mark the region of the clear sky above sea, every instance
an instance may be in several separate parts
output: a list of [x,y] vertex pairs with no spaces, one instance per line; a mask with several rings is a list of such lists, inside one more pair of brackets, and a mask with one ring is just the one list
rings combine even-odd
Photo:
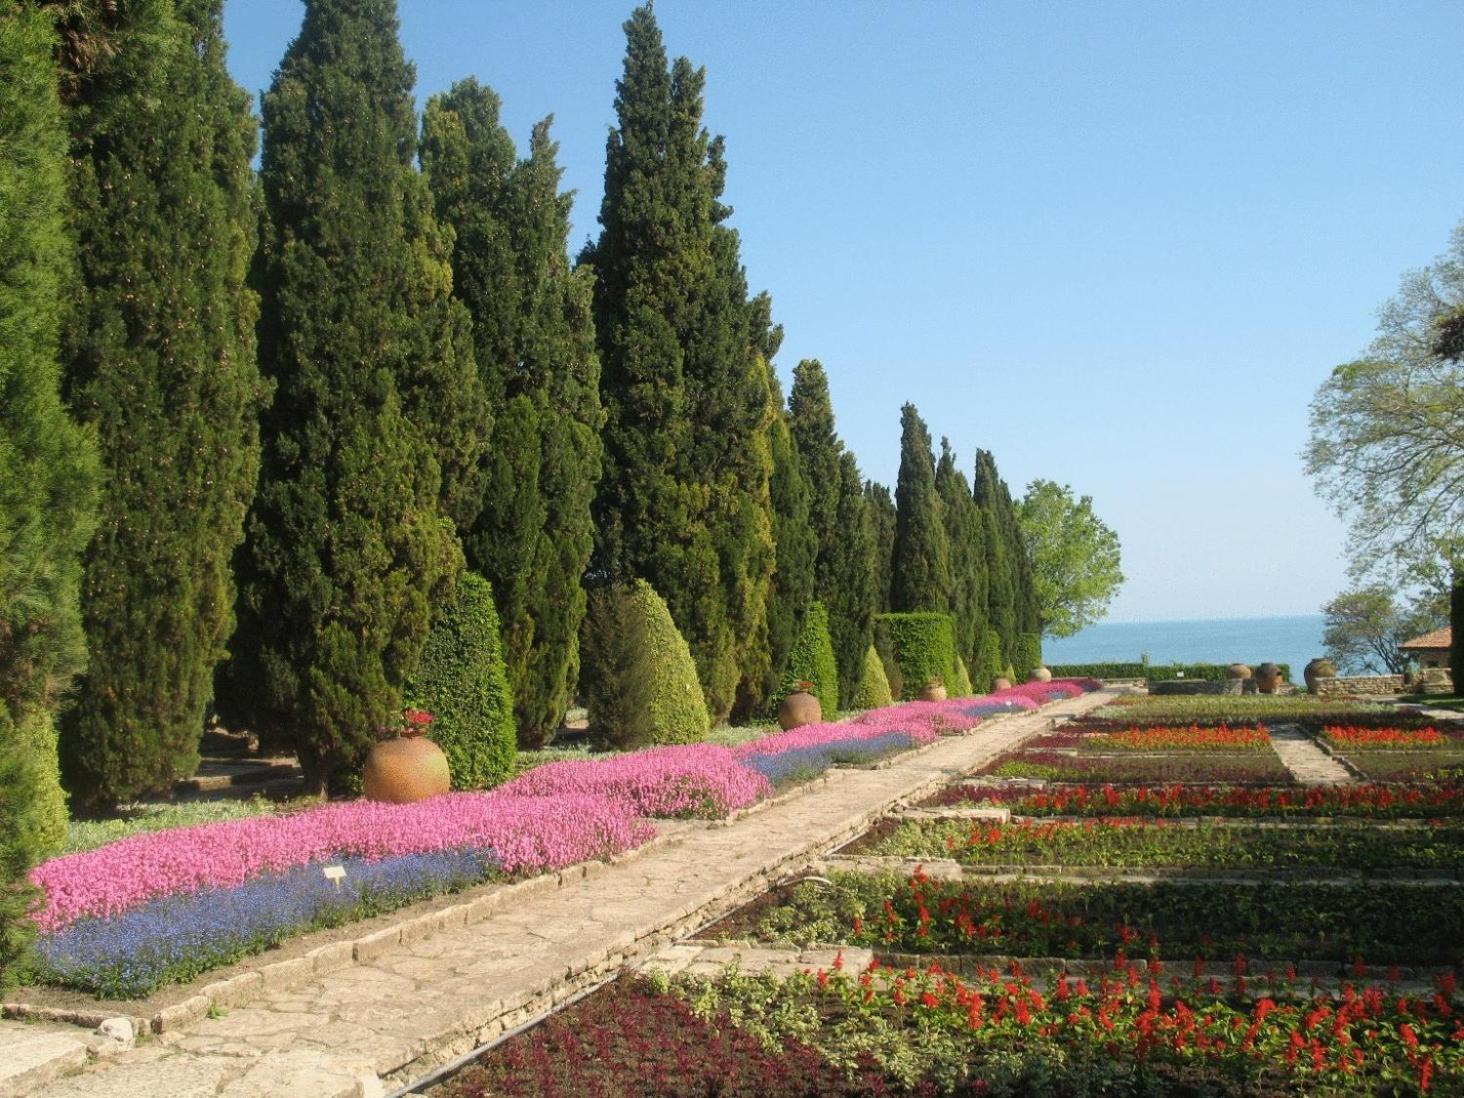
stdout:
[[[948,436],[968,469],[977,446],[991,450],[1015,495],[1037,476],[1071,484],[1121,536],[1128,582],[1112,608],[1114,621],[1308,614],[1345,585],[1344,532],[1300,470],[1310,396],[1335,364],[1359,355],[1372,337],[1375,311],[1406,270],[1430,262],[1464,214],[1464,2],[1294,2],[920,3],[659,0],[655,8],[669,51],[707,67],[706,124],[727,137],[728,189],[752,289],[768,289],[787,335],[777,362],[785,383],[799,358],[820,357],[829,373],[840,430],[867,475],[894,485],[900,404],[914,401],[937,437]],[[420,100],[471,74],[501,93],[506,124],[523,147],[534,121],[553,112],[566,186],[577,191],[573,248],[597,231],[604,151],[631,3],[399,0],[404,48],[417,67]],[[300,26],[300,0],[227,0],[231,71],[257,96]]]

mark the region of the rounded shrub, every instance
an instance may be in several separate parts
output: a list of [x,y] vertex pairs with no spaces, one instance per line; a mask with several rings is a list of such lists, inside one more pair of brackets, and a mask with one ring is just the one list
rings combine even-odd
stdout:
[[866,651],[860,685],[854,699],[854,709],[872,709],[892,705],[893,699],[890,685],[883,662],[874,646],[870,644]]
[[957,680],[953,623],[950,615],[934,612],[885,613],[876,616],[876,629],[887,641],[888,649],[900,669],[901,697],[906,700],[917,697],[926,683],[938,679],[952,693]]
[[823,603],[815,601],[810,605],[801,631],[790,652],[777,700],[796,690],[801,681],[813,682],[813,693],[819,698],[824,720],[833,720],[838,710],[838,670],[830,633],[827,609]]
[[404,694],[411,704],[434,714],[429,736],[446,755],[454,789],[474,789],[499,784],[512,774],[516,752],[516,730],[499,629],[499,620],[490,583],[479,575],[466,572],[459,583],[453,604],[442,609],[434,622],[420,660]]
[[689,647],[675,625],[665,602],[644,579],[594,592],[582,630],[580,693],[589,715],[589,735],[598,746],[626,748],[704,740],[711,723]]

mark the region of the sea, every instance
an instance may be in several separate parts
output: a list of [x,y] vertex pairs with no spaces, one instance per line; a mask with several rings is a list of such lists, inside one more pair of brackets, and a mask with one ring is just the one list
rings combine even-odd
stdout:
[[1323,654],[1324,618],[1320,615],[1135,622],[1101,622],[1065,639],[1043,639],[1043,657],[1046,664],[1136,662],[1146,654],[1150,663],[1245,663],[1253,666],[1266,661],[1290,664],[1293,680],[1299,680],[1306,662]]

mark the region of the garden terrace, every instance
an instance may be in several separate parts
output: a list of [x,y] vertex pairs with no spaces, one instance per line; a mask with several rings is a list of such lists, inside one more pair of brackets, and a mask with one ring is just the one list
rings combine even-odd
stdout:
[[1325,749],[1365,779],[1384,782],[1447,782],[1464,780],[1464,729],[1457,722],[1435,723],[1416,722],[1323,724],[1316,731],[1316,737]]

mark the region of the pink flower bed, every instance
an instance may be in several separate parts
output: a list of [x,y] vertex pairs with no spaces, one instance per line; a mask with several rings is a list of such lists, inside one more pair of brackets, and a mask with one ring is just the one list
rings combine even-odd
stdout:
[[634,848],[654,835],[654,829],[636,819],[634,806],[605,795],[578,792],[539,798],[498,792],[449,794],[411,805],[392,805],[362,800],[328,805],[294,814],[223,822],[136,835],[97,849],[52,859],[35,868],[29,877],[46,895],[35,921],[48,933],[83,917],[115,915],[159,897],[213,888],[233,888],[260,874],[343,857],[380,858],[464,848],[489,849],[506,873],[545,871]]
[[628,804],[642,816],[720,818],[767,797],[771,789],[763,776],[742,766],[731,748],[716,745],[696,744],[660,747],[598,760],[564,761],[535,768],[504,786],[502,792],[533,795],[554,795],[576,793],[602,795]]

